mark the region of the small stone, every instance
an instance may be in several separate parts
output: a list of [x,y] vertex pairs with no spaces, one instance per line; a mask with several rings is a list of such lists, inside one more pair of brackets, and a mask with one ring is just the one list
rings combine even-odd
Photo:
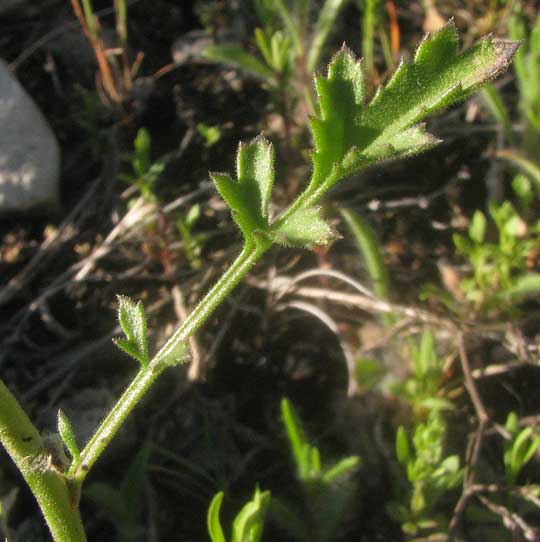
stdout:
[[34,102],[11,73],[6,63],[0,59],[0,215],[30,211],[52,211],[59,207],[60,150],[53,132]]

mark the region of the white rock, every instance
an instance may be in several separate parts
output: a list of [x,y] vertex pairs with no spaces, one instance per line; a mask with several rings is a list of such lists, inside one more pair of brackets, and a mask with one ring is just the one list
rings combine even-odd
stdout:
[[16,213],[31,210],[53,210],[59,206],[59,195],[60,151],[55,137],[47,122],[33,101],[11,73],[6,63],[0,59],[0,214]]

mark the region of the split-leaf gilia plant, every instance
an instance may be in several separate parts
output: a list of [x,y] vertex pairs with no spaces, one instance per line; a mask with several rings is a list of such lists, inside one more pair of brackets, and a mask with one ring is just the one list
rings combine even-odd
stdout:
[[314,144],[312,175],[304,191],[274,222],[270,220],[268,209],[275,178],[273,147],[262,136],[239,147],[236,166],[236,180],[227,174],[215,173],[211,176],[223,198],[231,208],[233,216],[244,237],[244,248],[238,257],[155,356],[149,354],[145,314],[142,305],[120,297],[119,319],[126,336],[116,344],[141,363],[139,371],[85,447],[79,450],[69,422],[63,414],[59,418],[59,432],[73,460],[67,468],[58,467],[51,459],[52,452],[5,385],[0,381],[0,440],[18,467],[36,497],[55,542],[82,542],[86,540],[78,504],[82,484],[89,471],[111,441],[129,414],[164,370],[185,360],[188,352],[187,341],[202,325],[262,256],[274,244],[308,248],[329,243],[336,234],[324,219],[318,203],[326,192],[340,180],[377,162],[417,154],[437,144],[438,140],[427,132],[421,121],[436,111],[463,100],[507,68],[517,48],[517,43],[486,38],[464,53],[459,53],[458,36],[454,24],[450,23],[438,33],[423,39],[412,61],[402,62],[385,88],[380,88],[369,102],[363,64],[344,46],[329,64],[327,75],[314,78],[318,99],[318,116],[311,121]]

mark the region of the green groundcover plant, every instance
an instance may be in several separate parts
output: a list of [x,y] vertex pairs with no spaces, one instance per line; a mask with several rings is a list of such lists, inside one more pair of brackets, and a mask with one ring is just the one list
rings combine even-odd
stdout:
[[71,462],[66,468],[56,465],[48,445],[4,383],[0,380],[0,440],[20,470],[38,502],[55,542],[84,542],[86,537],[79,509],[81,487],[87,475],[131,412],[166,368],[184,363],[188,357],[188,339],[194,334],[268,250],[275,244],[307,248],[328,244],[337,234],[324,218],[318,204],[327,191],[342,179],[382,160],[402,158],[427,150],[440,142],[420,123],[428,116],[468,97],[483,84],[506,70],[517,48],[517,43],[487,38],[460,54],[458,37],[454,24],[450,23],[439,32],[423,40],[411,61],[402,62],[385,88],[381,88],[368,100],[365,71],[362,63],[345,46],[335,55],[326,74],[315,77],[318,115],[310,121],[314,144],[311,177],[305,189],[283,213],[274,220],[268,215],[269,204],[275,179],[273,146],[262,136],[239,146],[236,163],[236,178],[224,173],[212,173],[211,177],[221,195],[231,209],[233,217],[244,237],[244,247],[238,257],[157,353],[149,352],[147,323],[143,306],[125,297],[119,297],[119,320],[126,336],[116,341],[117,345],[139,362],[139,371],[84,448],[80,449],[69,421],[61,412],[58,418],[58,431],[71,457]]

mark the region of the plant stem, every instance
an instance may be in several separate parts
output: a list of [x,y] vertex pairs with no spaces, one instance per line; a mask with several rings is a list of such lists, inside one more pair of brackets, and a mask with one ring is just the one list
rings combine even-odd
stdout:
[[122,425],[129,414],[143,397],[158,377],[168,365],[167,360],[175,351],[180,343],[185,343],[211,315],[272,244],[261,240],[260,244],[248,243],[235,261],[231,266],[193,310],[188,317],[152,359],[147,367],[141,369],[98,428],[81,453],[79,460],[73,463],[68,472],[68,478],[79,484],[84,480],[88,472],[104,451]]
[[46,447],[39,433],[26,414],[17,400],[0,379],[0,441],[16,464],[38,502],[55,542],[86,542],[86,537],[77,505],[64,474],[51,463],[51,453]]

